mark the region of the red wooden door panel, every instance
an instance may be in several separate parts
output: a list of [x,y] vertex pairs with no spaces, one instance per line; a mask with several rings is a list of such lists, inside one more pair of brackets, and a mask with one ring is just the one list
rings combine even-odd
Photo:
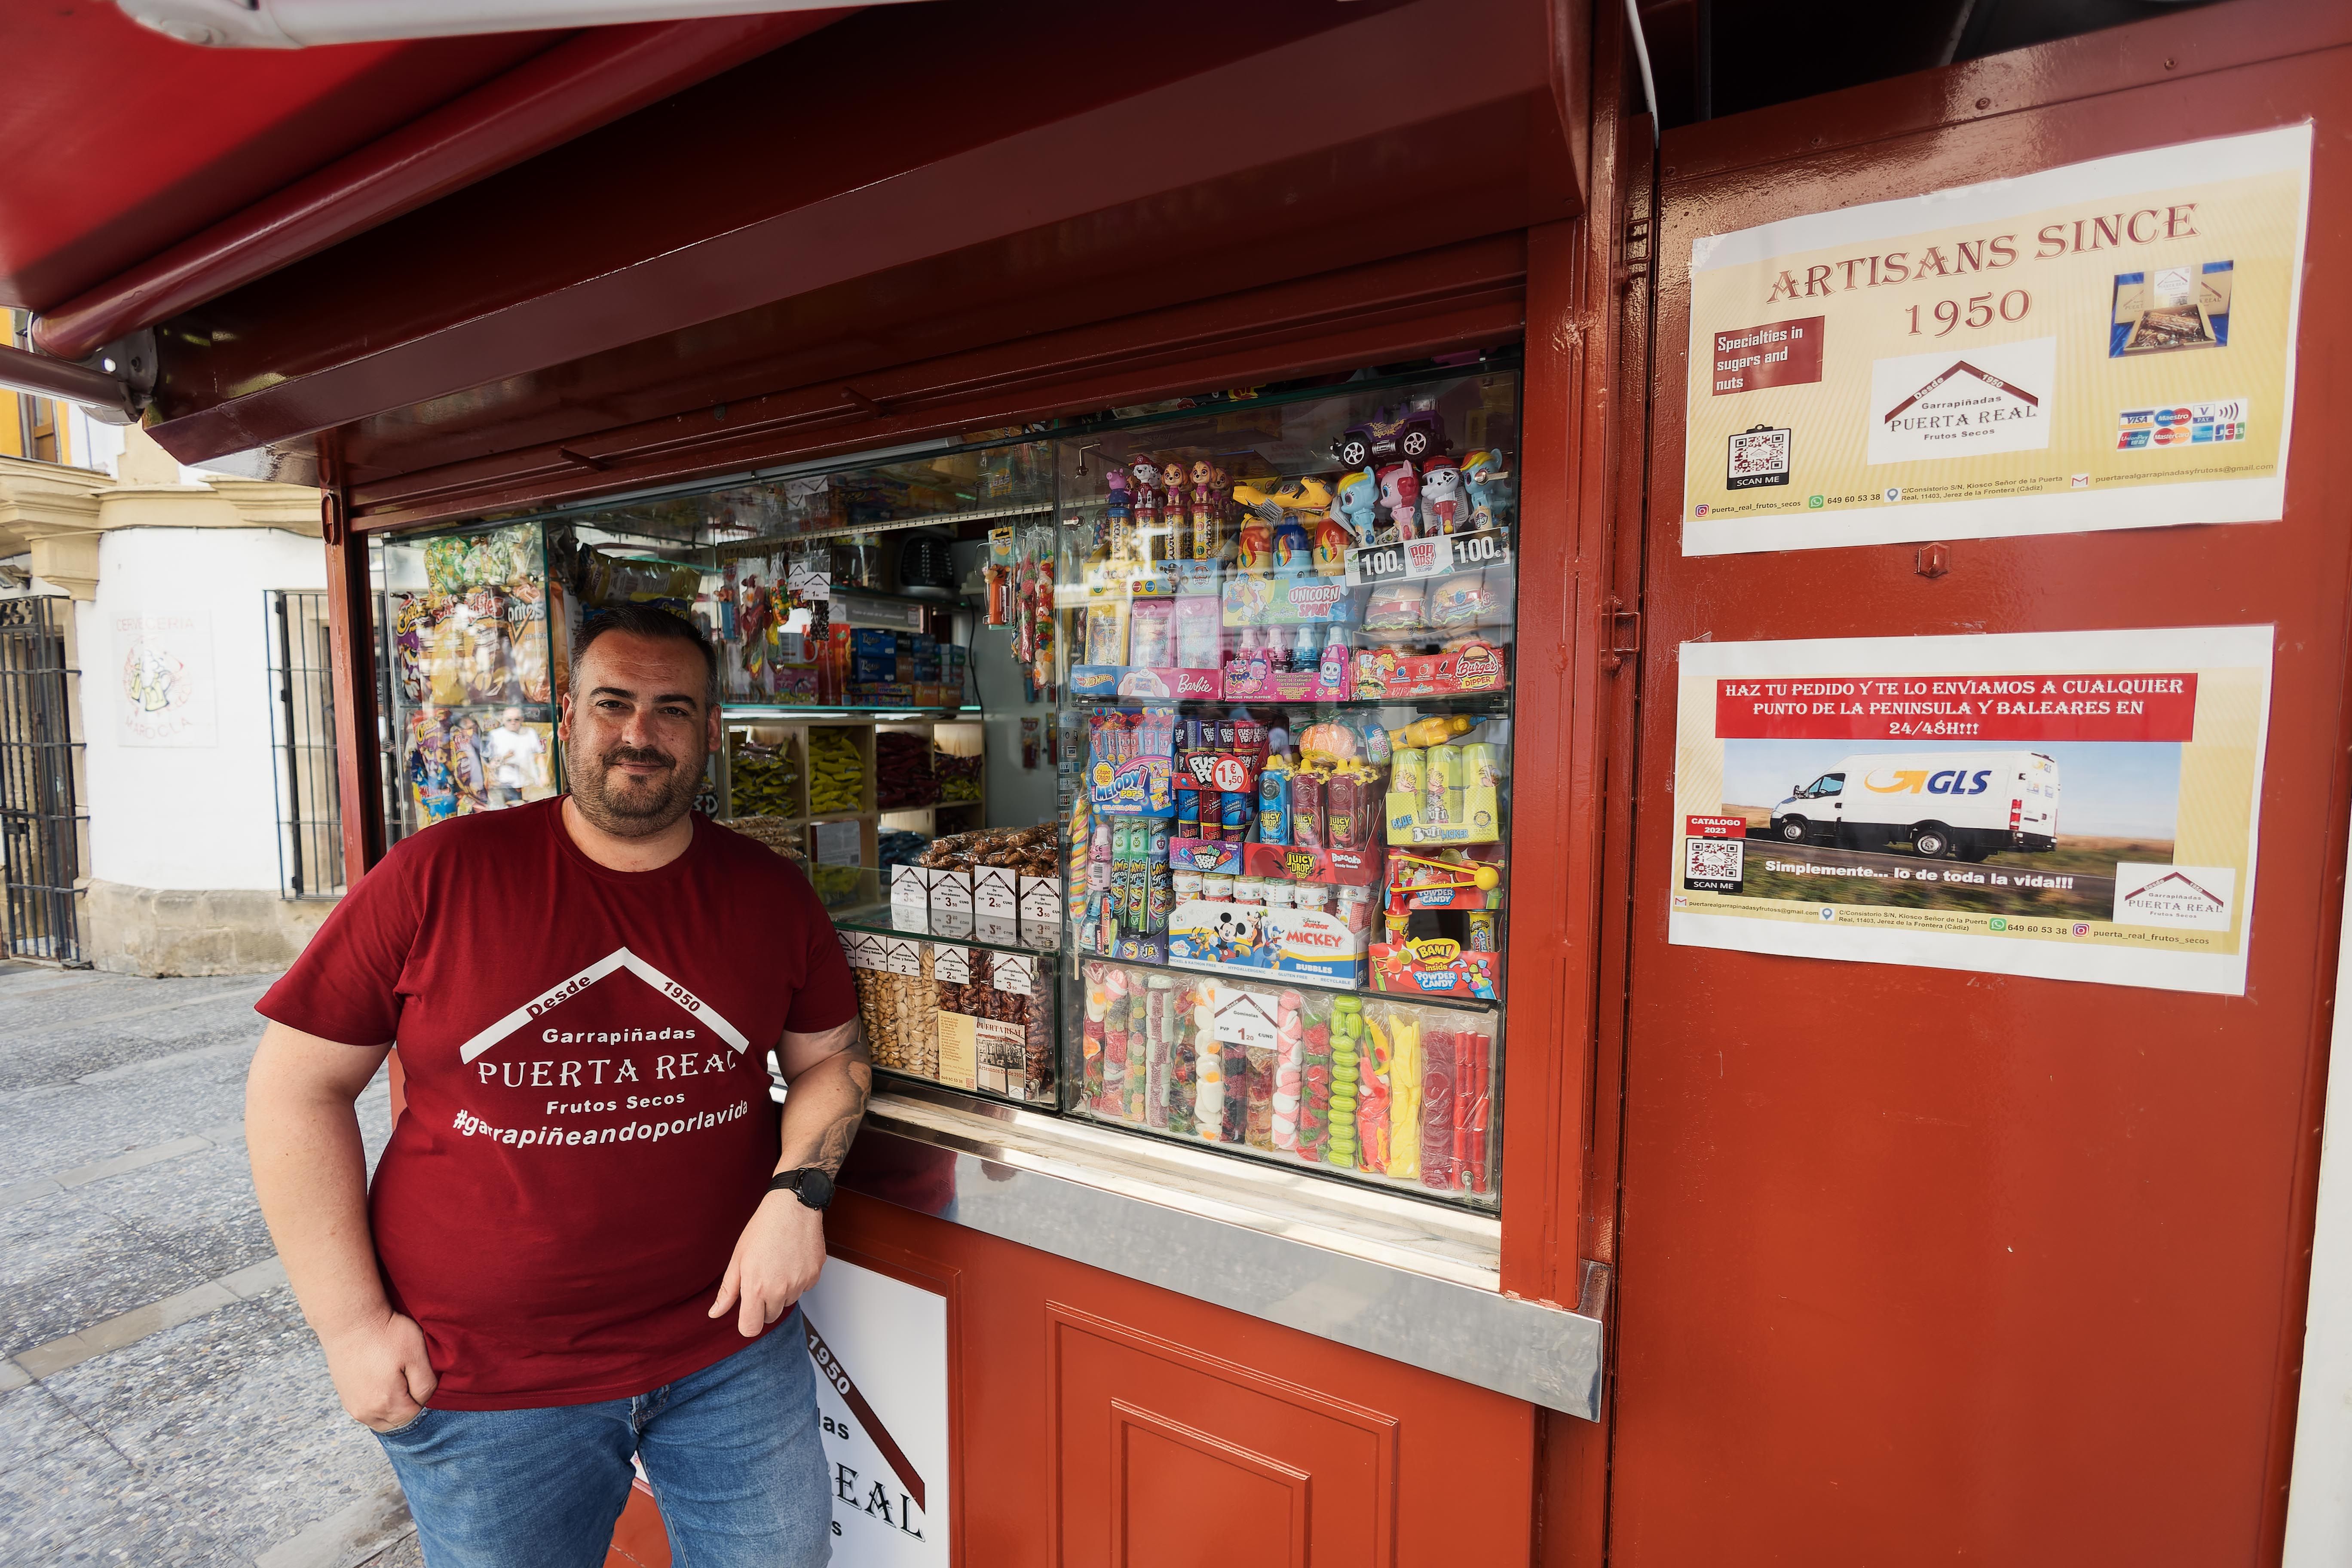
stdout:
[[[1311,1474],[1116,1398],[1111,1402],[1110,1556],[1122,1568],[1174,1568],[1192,1563],[1230,1564],[1234,1568],[1307,1568]],[[1065,1467],[1066,1495],[1073,1479]]]
[[1047,1312],[1062,1558],[1068,1565],[1105,1563],[1111,1568],[1282,1568],[1392,1563],[1396,1418],[1055,1304]]
[[[1733,1562],[2218,1564],[2275,1561],[2285,1477],[2343,847],[2347,544],[2352,297],[2334,282],[2352,272],[2352,47],[2262,59],[2263,41],[2328,9],[2240,3],[1969,68],[1669,134],[1662,151],[1657,360],[1634,877],[1612,1520],[1612,1561],[1628,1568]],[[2285,521],[1950,543],[1948,575],[1922,575],[1913,543],[1685,560],[1678,551],[1691,241],[1789,216],[2308,119],[2318,122]],[[2252,624],[2278,628],[2247,994],[2232,998],[1667,945],[1678,646],[1686,642]]]
[[845,1191],[827,1217],[832,1246],[956,1280],[950,1343],[957,1563],[1144,1568],[1414,1568],[1431,1563],[1525,1563],[1530,1555],[1537,1415],[1528,1405]]

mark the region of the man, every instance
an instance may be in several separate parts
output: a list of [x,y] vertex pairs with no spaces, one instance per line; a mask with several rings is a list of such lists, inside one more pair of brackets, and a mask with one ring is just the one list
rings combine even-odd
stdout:
[[525,789],[538,779],[544,748],[538,733],[525,727],[521,709],[509,706],[503,712],[500,726],[485,738],[483,750],[491,772],[490,805],[494,809],[520,803]]
[[[404,840],[355,888],[258,1008],[270,1020],[248,1079],[247,1134],[262,1209],[347,1411],[377,1432],[406,1493],[429,1568],[591,1568],[601,1563],[639,1458],[680,1561],[698,1568],[813,1568],[829,1559],[830,1513],[813,1375],[796,1303],[824,1263],[823,1211],[872,1081],[848,972],[821,903],[790,862],[690,813],[709,751],[719,742],[715,658],[693,626],[655,609],[609,611],[583,632],[560,727],[572,786],[569,795],[444,824]],[[408,1100],[368,1194],[353,1101],[397,1039]],[[789,1088],[781,1122],[772,1110],[764,1058],[774,1045]]]

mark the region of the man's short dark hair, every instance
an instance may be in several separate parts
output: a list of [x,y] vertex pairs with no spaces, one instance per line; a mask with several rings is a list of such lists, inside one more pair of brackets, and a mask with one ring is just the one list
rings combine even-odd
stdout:
[[592,609],[586,615],[572,651],[572,665],[576,670],[593,643],[607,633],[623,632],[651,639],[671,639],[690,643],[702,657],[707,673],[705,701],[707,708],[718,706],[720,687],[717,651],[697,625],[656,605],[625,604]]

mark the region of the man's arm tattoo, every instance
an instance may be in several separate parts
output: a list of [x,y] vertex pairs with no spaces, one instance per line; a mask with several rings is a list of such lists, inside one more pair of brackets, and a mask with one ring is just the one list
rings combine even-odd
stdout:
[[860,1020],[849,1022],[850,1038],[837,1058],[843,1062],[845,1077],[855,1095],[855,1101],[824,1128],[814,1162],[830,1175],[837,1175],[852,1143],[871,1091],[872,1071],[870,1054]]

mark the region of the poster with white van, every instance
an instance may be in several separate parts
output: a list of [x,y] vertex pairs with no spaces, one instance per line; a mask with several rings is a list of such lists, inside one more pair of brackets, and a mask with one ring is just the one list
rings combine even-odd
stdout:
[[1909,964],[2231,994],[2243,994],[2271,676],[2269,626],[1682,645],[1669,942],[1793,956]]

